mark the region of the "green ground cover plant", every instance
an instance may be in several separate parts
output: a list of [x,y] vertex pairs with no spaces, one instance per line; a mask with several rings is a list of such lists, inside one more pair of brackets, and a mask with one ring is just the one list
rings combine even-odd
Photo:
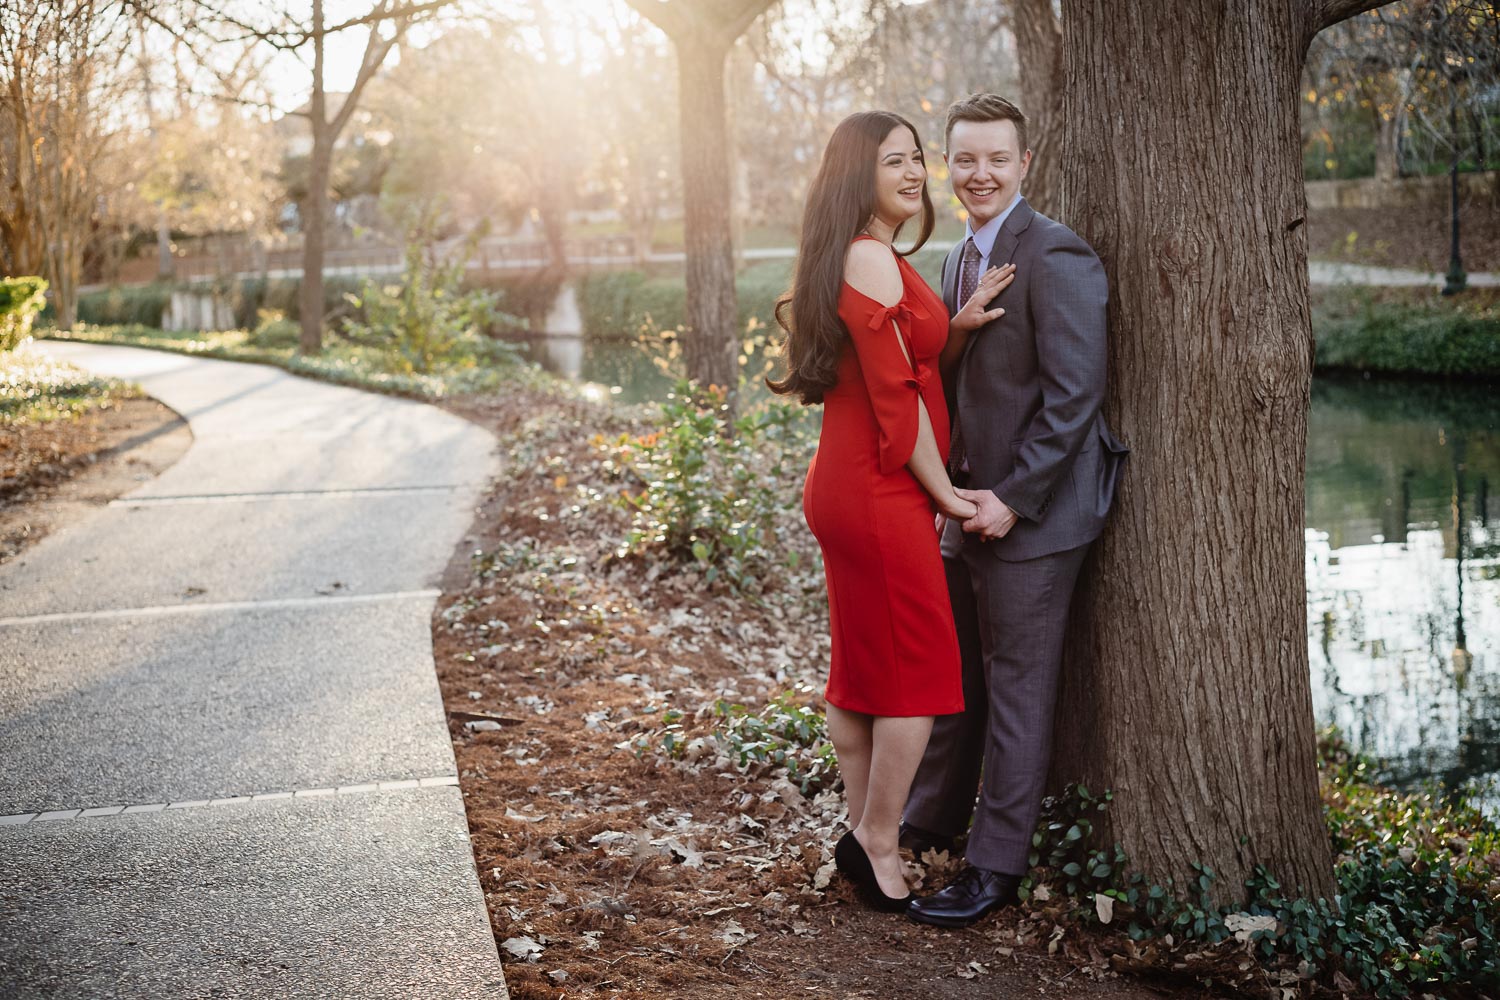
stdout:
[[73,366],[44,356],[26,353],[6,352],[0,355],[0,427],[43,423],[76,417],[110,400],[141,395],[136,387],[112,379],[100,378]]
[[[319,356],[301,355],[293,344],[276,344],[276,333],[259,326],[256,331],[236,330],[200,332],[172,332],[144,326],[119,326],[97,327],[81,324],[71,331],[47,331],[52,339],[143,347],[216,358],[274,365],[299,375],[385,393],[428,400],[492,391],[519,378],[539,378],[532,368],[519,362],[508,346],[495,341],[493,352],[482,362],[445,367],[426,373],[390,371],[386,349],[338,342],[329,344]],[[266,324],[285,321],[273,318]]]
[[[1319,736],[1319,761],[1324,812],[1335,857],[1336,898],[1311,900],[1289,890],[1260,867],[1231,905],[1224,906],[1214,870],[1196,862],[1182,879],[1155,885],[1133,870],[1120,844],[1100,845],[1097,825],[1115,796],[1074,784],[1047,800],[1033,840],[1030,875],[1022,885],[1026,905],[1054,920],[1120,935],[1114,968],[1190,975],[1209,987],[1296,989],[1298,984],[1319,982],[1344,992],[1396,999],[1421,994],[1468,995],[1500,989],[1500,827],[1477,807],[1474,789],[1401,791],[1372,782],[1373,765],[1331,728]],[[809,796],[837,786],[837,761],[822,718],[805,689],[776,696],[757,711],[721,701],[692,715],[669,707],[659,728],[638,735],[621,746],[692,768],[732,766],[757,777],[787,779]],[[943,868],[952,859],[932,857],[926,861]]]

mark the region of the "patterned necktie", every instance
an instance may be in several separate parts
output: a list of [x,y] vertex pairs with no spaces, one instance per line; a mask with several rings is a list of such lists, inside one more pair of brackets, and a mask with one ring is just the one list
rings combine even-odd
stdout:
[[958,299],[956,305],[961,310],[977,290],[979,279],[979,267],[981,255],[972,237],[965,241],[962,253]]
[[[962,252],[957,308],[961,309],[978,289],[980,253],[971,236],[965,243]],[[948,468],[951,476],[969,471],[958,412],[956,406],[952,408],[952,422]]]

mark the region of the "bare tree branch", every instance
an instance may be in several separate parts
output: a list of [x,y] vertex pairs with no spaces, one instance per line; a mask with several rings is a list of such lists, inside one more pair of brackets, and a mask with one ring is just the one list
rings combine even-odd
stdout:
[[670,37],[674,38],[689,34],[700,27],[694,12],[678,4],[669,3],[668,0],[626,0],[627,4],[649,20]]
[[1312,13],[1313,33],[1365,12],[1387,4],[1392,0],[1314,0]]

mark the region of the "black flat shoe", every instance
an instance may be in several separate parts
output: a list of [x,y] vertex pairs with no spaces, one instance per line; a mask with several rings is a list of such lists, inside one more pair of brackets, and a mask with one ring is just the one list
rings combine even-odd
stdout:
[[899,843],[901,847],[910,850],[915,858],[919,859],[928,851],[955,853],[955,838],[934,833],[903,821],[899,828]]
[[860,895],[872,908],[883,912],[904,913],[915,899],[914,894],[908,893],[903,897],[889,897],[880,887],[868,855],[851,830],[842,837],[835,847],[834,858],[837,869],[854,883]]
[[962,928],[973,924],[992,911],[1016,903],[1021,876],[1001,873],[968,866],[958,876],[952,884],[937,893],[915,900],[906,911],[911,920],[930,925],[949,928]]

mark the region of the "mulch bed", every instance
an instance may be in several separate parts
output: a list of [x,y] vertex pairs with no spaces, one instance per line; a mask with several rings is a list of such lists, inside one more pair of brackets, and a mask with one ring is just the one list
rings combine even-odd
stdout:
[[[619,558],[613,551],[628,530],[629,515],[609,500],[625,480],[607,442],[651,429],[639,411],[588,404],[559,390],[532,387],[499,396],[450,402],[448,407],[495,432],[506,463],[446,573],[432,623],[435,660],[449,718],[480,878],[513,998],[524,1000],[578,996],[727,998],[752,997],[1141,997],[1158,994],[1138,979],[1118,979],[1095,936],[1065,925],[1045,904],[997,915],[966,931],[942,931],[862,908],[831,868],[831,846],[842,830],[840,797],[830,790],[808,798],[782,776],[692,754],[674,761],[650,749],[669,706],[701,724],[719,697],[753,706],[789,689],[815,702],[829,646],[817,564],[752,602],[679,566]],[[937,858],[927,884],[945,880],[956,863]],[[1203,992],[1191,982],[1163,987],[1172,996]]]
[[184,420],[154,398],[109,398],[78,416],[33,423],[0,424],[0,563],[13,557],[57,526],[56,501],[103,504],[138,484],[137,474],[149,478],[176,459],[189,438]]

